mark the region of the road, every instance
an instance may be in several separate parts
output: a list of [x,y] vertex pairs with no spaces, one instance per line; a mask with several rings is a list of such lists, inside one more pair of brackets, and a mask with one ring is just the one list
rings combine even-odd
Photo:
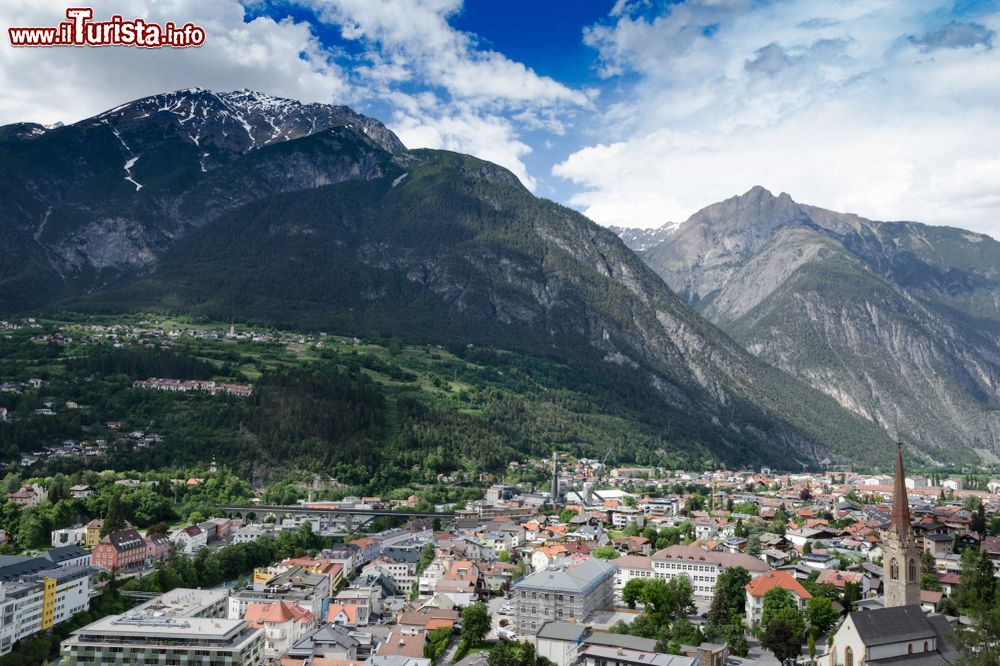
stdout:
[[459,644],[461,643],[461,638],[459,634],[453,634],[446,648],[436,663],[439,666],[446,666],[452,663]]

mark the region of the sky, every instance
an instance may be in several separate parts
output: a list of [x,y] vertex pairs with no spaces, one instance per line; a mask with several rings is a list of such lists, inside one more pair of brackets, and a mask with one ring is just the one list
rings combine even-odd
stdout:
[[134,98],[194,86],[220,91],[247,88],[301,100],[343,104],[384,121],[410,147],[444,148],[473,154],[511,169],[535,194],[569,205],[603,225],[650,227],[681,221],[704,206],[761,185],[802,202],[873,218],[945,224],[1000,236],[1000,2],[924,0],[804,1],[504,0],[93,0],[95,19],[122,16],[202,25],[208,36],[198,49],[74,48],[11,48],[6,27],[56,25],[66,7],[54,2],[4,0],[0,5],[0,122],[74,122]]

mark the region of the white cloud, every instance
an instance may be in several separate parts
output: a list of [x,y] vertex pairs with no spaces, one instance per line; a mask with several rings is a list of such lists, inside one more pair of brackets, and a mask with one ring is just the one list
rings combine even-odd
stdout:
[[[150,50],[126,47],[78,48],[0,48],[0,124],[19,121],[52,122],[74,122],[122,102],[165,91],[196,86],[217,90],[250,88],[306,101],[341,102],[351,99],[345,74],[327,55],[312,35],[309,24],[260,18],[244,23],[244,8],[235,0],[205,2],[198,0],[95,0],[87,5],[93,7],[95,20],[105,20],[116,12],[127,18],[141,17],[154,22],[197,23],[206,29],[207,41],[201,48]],[[0,26],[50,26],[64,19],[65,5],[19,0],[7,0],[0,5]]]
[[354,70],[371,94],[390,100],[395,110],[388,123],[409,147],[439,148],[469,153],[507,167],[533,190],[537,181],[529,175],[523,159],[532,149],[520,138],[521,131],[541,129],[561,135],[566,129],[566,121],[576,110],[590,107],[595,92],[572,89],[494,51],[479,48],[475,36],[453,29],[448,20],[462,8],[461,0],[384,0],[374,3],[367,0],[301,0],[317,11],[321,20],[340,27],[342,37],[364,44],[366,65]]
[[607,107],[600,122],[601,142],[574,152],[552,171],[581,188],[571,201],[600,223],[648,227],[683,220],[700,207],[760,184],[809,203],[883,219],[909,219],[967,227],[1000,236],[1000,204],[997,156],[1000,144],[1000,49],[991,48],[1000,17],[987,15],[958,21],[948,15],[951,3],[844,2],[823,4],[824,16],[816,17],[816,3],[796,0],[762,5],[688,2],[671,8],[670,14],[648,20],[624,7],[618,20],[591,28],[585,33],[607,75],[629,74],[620,99]]

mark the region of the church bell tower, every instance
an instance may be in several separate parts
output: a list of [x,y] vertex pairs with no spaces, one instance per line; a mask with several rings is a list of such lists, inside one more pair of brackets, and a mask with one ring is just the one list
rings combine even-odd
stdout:
[[884,531],[882,536],[884,599],[884,607],[896,607],[920,604],[920,558],[917,551],[910,515],[902,456],[902,442],[898,444],[891,522],[888,529]]

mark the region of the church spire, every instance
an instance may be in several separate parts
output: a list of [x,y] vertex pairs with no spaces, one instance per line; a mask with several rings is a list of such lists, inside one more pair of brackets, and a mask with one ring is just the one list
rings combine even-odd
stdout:
[[901,440],[898,444],[891,522],[891,526],[902,538],[912,529],[905,478],[902,454],[902,443]]

